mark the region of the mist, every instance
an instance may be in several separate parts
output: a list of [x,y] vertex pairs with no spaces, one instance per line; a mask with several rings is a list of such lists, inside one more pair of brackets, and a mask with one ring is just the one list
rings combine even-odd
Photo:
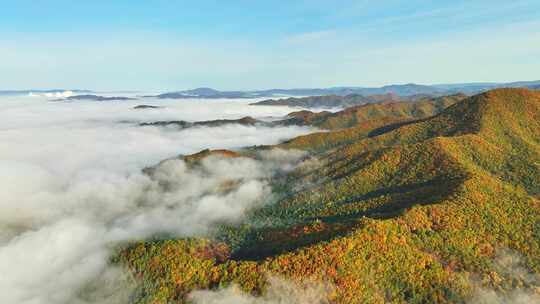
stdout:
[[[497,251],[493,259],[493,270],[490,274],[490,279],[471,281],[473,288],[473,294],[467,303],[473,304],[521,304],[540,303],[540,293],[538,289],[540,285],[540,277],[534,270],[527,267],[524,257],[512,250],[508,249],[502,249]],[[511,282],[502,288],[499,286],[490,286],[491,280],[495,281],[498,285],[505,280]]]
[[268,286],[266,291],[262,296],[258,297],[245,293],[238,287],[234,285],[227,288],[216,290],[203,290],[193,291],[187,298],[195,304],[324,304],[329,303],[328,296],[332,289],[328,284],[309,282],[294,282],[281,278],[270,276],[268,279]]
[[[0,181],[3,185],[0,192],[0,303],[96,303],[117,302],[127,298],[130,285],[123,270],[112,268],[108,262],[113,248],[123,242],[142,239],[161,234],[179,237],[207,235],[215,225],[225,223],[233,224],[242,220],[246,212],[271,201],[272,194],[267,180],[277,171],[290,169],[300,159],[302,152],[273,151],[262,153],[258,159],[209,157],[198,166],[190,166],[174,156],[181,154],[190,154],[206,148],[235,148],[252,145],[271,144],[312,131],[308,128],[292,127],[270,128],[232,125],[216,128],[194,128],[179,131],[154,127],[139,127],[136,122],[173,119],[193,121],[222,118],[237,118],[248,115],[264,119],[270,119],[287,114],[291,109],[283,107],[251,107],[244,101],[213,101],[161,102],[164,108],[139,111],[131,109],[137,103],[159,103],[153,100],[107,103],[83,102],[50,102],[41,97],[26,98],[1,98],[0,103]],[[157,166],[151,176],[142,174],[141,169],[169,158]]]

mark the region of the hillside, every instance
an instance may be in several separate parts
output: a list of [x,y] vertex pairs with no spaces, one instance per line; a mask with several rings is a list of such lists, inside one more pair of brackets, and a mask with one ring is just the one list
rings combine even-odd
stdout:
[[258,106],[285,106],[309,108],[344,108],[364,104],[385,101],[389,102],[392,101],[400,101],[403,99],[395,95],[391,94],[385,95],[379,95],[367,96],[356,94],[342,96],[338,95],[318,96],[303,97],[297,98],[293,97],[284,99],[272,99],[260,101],[252,104]]
[[503,302],[513,302],[516,296],[529,301],[538,301],[540,262],[540,93],[523,89],[498,89],[458,101],[450,101],[404,108],[393,103],[366,106],[346,110],[347,114],[335,119],[326,114],[319,124],[335,127],[335,131],[295,138],[279,147],[317,151],[317,160],[306,162],[288,174],[275,179],[273,185],[278,197],[276,202],[252,213],[242,225],[224,227],[214,237],[215,241],[194,239],[149,241],[133,244],[119,251],[118,261],[130,269],[139,283],[137,303],[165,303],[184,299],[191,290],[223,287],[235,282],[242,290],[255,295],[266,292],[269,273],[296,282],[317,281],[334,287],[326,294],[331,303],[438,303],[491,302],[486,293]]
[[315,114],[311,112],[304,111],[300,112],[294,112],[288,115],[293,116],[292,120],[298,120],[297,116],[301,116],[310,125],[329,130],[340,130],[336,132],[322,132],[314,133],[292,139],[280,145],[283,148],[294,148],[316,152],[338,147],[344,144],[349,144],[355,141],[371,136],[389,129],[437,114],[449,106],[466,98],[465,95],[458,94],[456,95],[446,96],[435,98],[425,98],[416,102],[400,102],[378,103],[370,104],[348,108],[342,111],[324,114],[325,112]]
[[[329,109],[334,108],[346,108],[373,103],[413,102],[421,101],[436,100],[437,98],[430,95],[419,94],[406,97],[401,97],[391,93],[380,95],[371,95],[367,96],[355,94],[342,96],[335,95],[325,96],[316,96],[296,98],[274,99],[265,100],[251,104],[259,106],[262,105],[271,106],[275,106],[277,105],[284,106],[310,108],[325,108]],[[458,100],[463,99],[467,96],[463,94],[457,93],[459,94],[443,95],[443,99]]]
[[162,121],[148,122],[140,123],[139,126],[154,126],[163,127],[172,126],[181,129],[195,127],[217,127],[226,125],[231,124],[236,124],[248,126],[252,126],[258,124],[267,125],[267,123],[255,119],[251,117],[247,116],[239,119],[222,119],[205,121],[189,122],[181,120]]
[[[237,124],[247,126],[264,126],[268,127],[298,125],[299,126],[311,126],[327,130],[333,130],[349,128],[356,126],[361,126],[367,123],[375,124],[391,120],[396,122],[424,118],[434,115],[450,105],[465,98],[465,95],[459,94],[455,95],[433,98],[423,98],[418,101],[412,102],[381,102],[348,108],[344,110],[333,113],[327,111],[315,112],[304,110],[290,113],[283,119],[270,122],[255,119],[249,116],[238,119],[225,119],[191,122],[179,120],[161,121],[147,122],[139,123],[139,126],[174,127],[181,129],[196,127],[216,127],[233,124]],[[316,148],[314,144],[306,149],[312,149]],[[307,137],[315,137],[319,134],[314,134]],[[354,130],[348,130],[349,133]]]

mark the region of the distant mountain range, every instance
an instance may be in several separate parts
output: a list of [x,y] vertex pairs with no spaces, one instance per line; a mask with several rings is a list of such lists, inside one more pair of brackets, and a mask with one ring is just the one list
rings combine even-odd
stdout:
[[125,97],[121,96],[113,96],[109,97],[96,95],[88,94],[84,94],[86,95],[78,95],[70,96],[68,97],[55,100],[56,101],[121,101],[132,100],[136,100],[136,98]]
[[[199,88],[188,90],[168,92],[144,97],[153,97],[161,99],[188,99],[192,98],[209,99],[232,99],[255,98],[267,97],[270,98],[286,96],[298,97],[311,96],[326,96],[333,95],[338,96],[357,95],[368,96],[389,94],[401,97],[436,96],[450,95],[460,93],[472,95],[499,88],[519,88],[540,89],[540,80],[536,81],[524,81],[505,83],[471,83],[424,85],[411,83],[407,84],[396,84],[379,87],[342,87],[320,88],[275,89],[246,91],[222,91],[210,88]],[[0,96],[11,95],[32,95],[30,94],[58,97],[64,96],[57,96],[68,92],[73,95],[88,94],[94,92],[90,90],[77,90],[51,89],[49,90],[0,90]]]
[[336,95],[310,96],[308,97],[293,97],[277,99],[269,99],[254,103],[251,105],[268,105],[291,106],[310,108],[324,108],[347,107],[381,101],[401,101],[401,97],[391,94],[367,96],[356,94],[344,95],[346,96]]
[[327,109],[334,108],[345,108],[374,103],[416,102],[434,99],[463,99],[467,97],[467,95],[462,93],[457,93],[455,94],[445,95],[441,96],[424,94],[409,96],[400,96],[393,94],[375,95],[365,96],[357,94],[354,94],[342,96],[336,95],[320,96],[298,97],[294,97],[274,99],[269,99],[253,103],[249,105],[266,106],[284,106],[308,108],[323,108]]
[[254,97],[251,92],[235,91],[220,91],[209,88],[196,88],[196,89],[174,92],[160,94],[154,97],[165,99],[177,99],[200,98],[207,99],[230,98],[250,98]]
[[199,88],[190,90],[171,92],[160,94],[154,97],[161,98],[176,99],[199,98],[207,99],[230,98],[248,98],[267,97],[290,96],[321,96],[336,95],[334,96],[359,95],[366,96],[391,94],[401,97],[408,97],[421,95],[430,96],[435,96],[450,95],[460,93],[471,95],[498,88],[521,88],[538,89],[540,86],[540,80],[538,81],[525,81],[506,83],[473,83],[451,84],[425,85],[415,84],[389,85],[381,87],[338,87],[326,88],[276,89],[249,91],[221,91],[209,88]]
[[[355,105],[350,107],[345,110],[334,113],[326,111],[318,112],[313,112],[305,110],[292,112],[282,119],[273,121],[262,121],[249,116],[238,119],[225,119],[191,122],[180,120],[161,121],[145,122],[139,123],[139,126],[172,127],[179,129],[183,129],[195,127],[217,127],[234,124],[248,126],[262,126],[266,127],[289,126],[293,125],[300,126],[311,126],[329,130],[348,128],[357,124],[361,121],[371,120],[385,117],[390,115],[398,118],[401,120],[407,120],[425,118],[436,114],[449,106],[467,98],[465,94],[455,94],[455,95],[439,97],[425,98],[413,102],[405,101],[363,103],[359,105]],[[312,98],[324,99],[325,97],[307,97]]]
[[197,89],[160,94],[154,97],[160,98],[175,99],[199,98],[208,99],[231,98],[249,98],[268,97],[291,96],[326,96],[333,95],[337,96],[356,95],[368,96],[375,95],[382,95],[391,94],[401,96],[409,96],[421,94],[433,96],[434,95],[445,95],[445,90],[435,88],[428,86],[413,84],[405,85],[394,85],[377,88],[349,87],[322,88],[306,89],[275,89],[252,91],[220,91],[209,88],[197,88]]

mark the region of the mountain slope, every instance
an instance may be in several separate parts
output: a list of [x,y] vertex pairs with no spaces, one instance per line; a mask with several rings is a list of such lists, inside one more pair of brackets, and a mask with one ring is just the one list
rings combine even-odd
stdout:
[[[462,100],[433,117],[396,125],[384,125],[370,136],[357,137],[335,149],[323,149],[316,162],[302,165],[282,180],[276,180],[274,187],[280,189],[281,199],[274,204],[258,210],[242,226],[224,228],[218,238],[224,242],[218,244],[205,240],[176,240],[134,244],[121,252],[119,259],[129,266],[140,282],[140,302],[161,303],[183,298],[191,290],[198,288],[217,288],[234,282],[246,291],[256,294],[266,291],[268,273],[297,281],[313,280],[327,282],[336,288],[328,294],[329,301],[337,303],[462,303],[477,297],[479,288],[492,290],[503,300],[511,300],[517,291],[537,301],[534,293],[540,285],[540,199],[540,93],[521,89],[500,89]],[[509,268],[498,262],[501,258],[520,255],[520,259]],[[328,132],[328,136],[344,136],[342,130]],[[527,269],[517,276],[515,269]]]
[[[378,133],[407,124],[419,119],[423,119],[434,115],[440,112],[449,106],[466,98],[466,95],[456,95],[446,96],[435,98],[425,98],[419,101],[414,102],[376,103],[353,107],[331,114],[314,116],[302,111],[301,114],[306,117],[310,125],[329,130],[339,130],[339,132],[322,132],[310,134],[292,139],[279,146],[283,148],[293,148],[311,151],[324,151],[328,149],[334,148],[357,141],[364,138],[374,136]],[[296,115],[296,112],[288,115]]]
[[376,102],[387,101],[401,101],[401,98],[396,95],[389,94],[385,95],[366,96],[357,94],[344,95],[346,96],[334,95],[303,97],[298,98],[294,97],[283,99],[272,99],[260,101],[250,105],[263,106],[285,106],[311,108],[342,108]]
[[[382,122],[388,123],[390,121],[397,122],[404,121],[432,116],[452,104],[465,98],[467,96],[457,94],[457,95],[446,96],[435,98],[424,98],[418,101],[412,102],[386,102],[370,104],[351,108],[333,113],[327,111],[317,112],[313,112],[305,110],[301,111],[293,112],[283,119],[270,122],[255,119],[249,116],[238,119],[226,119],[191,122],[179,120],[146,122],[139,123],[140,126],[175,127],[179,129],[198,127],[215,127],[233,124],[238,124],[248,126],[264,126],[269,127],[295,125],[302,126],[311,126],[329,130],[343,129],[357,126],[361,127],[367,124],[372,125],[383,126]],[[305,149],[313,149],[318,148],[314,143]],[[355,132],[350,130],[345,133]],[[310,137],[316,137],[317,133]]]

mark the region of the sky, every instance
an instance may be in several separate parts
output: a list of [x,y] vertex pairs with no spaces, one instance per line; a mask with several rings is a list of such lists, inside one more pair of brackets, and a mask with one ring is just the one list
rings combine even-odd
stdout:
[[0,0],[0,90],[62,88],[69,89],[162,91],[206,87],[221,89],[254,89],[345,86],[376,86],[398,83],[424,83],[499,82],[540,79],[540,0],[503,1],[499,0],[417,0],[401,1],[393,0],[371,1],[364,0],[214,1],[119,0],[115,1],[25,0],[12,1]]

